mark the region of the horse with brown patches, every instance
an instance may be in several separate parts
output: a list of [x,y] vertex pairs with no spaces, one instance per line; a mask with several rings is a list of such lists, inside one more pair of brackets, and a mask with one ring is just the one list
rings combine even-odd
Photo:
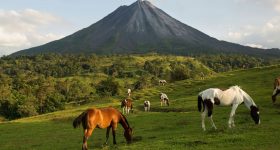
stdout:
[[86,150],[88,149],[87,145],[87,141],[90,136],[95,128],[103,128],[101,129],[107,128],[106,136],[106,140],[105,145],[108,142],[110,129],[112,128],[113,142],[113,144],[116,144],[116,140],[115,136],[118,123],[120,123],[124,129],[124,135],[126,139],[127,143],[131,143],[132,139],[132,129],[131,129],[127,120],[124,115],[121,114],[117,109],[110,107],[106,108],[99,109],[93,108],[88,109],[84,112],[79,115],[73,122],[73,127],[76,128],[81,124],[82,124],[84,132],[82,150]]
[[159,80],[159,85],[163,85],[163,86],[168,82],[165,80]]
[[149,113],[150,109],[150,104],[151,106],[150,101],[144,101],[144,109],[146,113],[148,111]]
[[169,99],[165,93],[160,93],[160,96],[161,106],[165,105],[169,106]]
[[205,119],[206,113],[210,119],[213,128],[217,129],[212,118],[212,116],[214,105],[226,106],[230,106],[232,107],[228,123],[229,128],[234,127],[235,127],[234,120],[235,113],[237,108],[239,105],[244,103],[247,108],[250,109],[250,113],[253,120],[254,120],[255,124],[260,124],[260,121],[259,110],[257,106],[249,95],[238,86],[233,86],[223,91],[221,89],[215,88],[210,88],[203,91],[199,93],[198,98],[198,110],[203,113],[201,113],[202,124],[202,128],[204,131],[206,130],[205,125]]
[[121,102],[121,108],[123,108],[123,114],[128,114],[131,112],[129,111],[133,109],[133,107],[132,100],[128,98],[124,100]]
[[280,77],[279,77],[275,79],[274,84],[274,88],[272,96],[272,100],[274,104],[276,100],[276,96],[280,93]]

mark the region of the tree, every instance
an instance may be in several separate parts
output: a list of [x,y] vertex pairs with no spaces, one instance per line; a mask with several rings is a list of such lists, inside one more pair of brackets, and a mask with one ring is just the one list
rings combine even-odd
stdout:
[[101,96],[115,96],[119,94],[120,86],[118,82],[113,79],[115,78],[108,77],[107,79],[102,81],[97,85],[96,90],[97,94],[99,94]]

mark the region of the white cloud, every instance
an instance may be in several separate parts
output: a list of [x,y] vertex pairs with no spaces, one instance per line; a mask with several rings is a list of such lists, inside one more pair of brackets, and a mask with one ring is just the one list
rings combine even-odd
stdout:
[[31,9],[20,10],[22,11],[11,10],[7,11],[3,10],[0,10],[0,55],[7,55],[16,51],[27,48],[40,45],[64,37],[59,33],[53,33],[48,29],[56,26],[62,28],[67,23],[60,18],[51,14]]
[[255,48],[266,48],[262,45],[258,44],[246,44],[246,46],[249,46]]
[[273,0],[274,11],[275,10],[278,12],[280,12],[280,0]]
[[280,48],[280,17],[275,17],[269,20],[268,20],[261,25],[257,26],[248,25],[240,28],[238,29],[230,29],[225,39],[226,40],[237,43],[253,47],[264,48]]

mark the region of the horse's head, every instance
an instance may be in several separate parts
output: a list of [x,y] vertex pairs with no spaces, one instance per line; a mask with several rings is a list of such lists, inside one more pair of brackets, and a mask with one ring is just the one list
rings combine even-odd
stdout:
[[254,120],[256,124],[260,124],[259,110],[257,107],[252,105],[250,108],[251,108],[251,116],[253,120]]
[[124,131],[124,135],[128,144],[130,144],[132,141],[132,128],[129,127],[129,128]]

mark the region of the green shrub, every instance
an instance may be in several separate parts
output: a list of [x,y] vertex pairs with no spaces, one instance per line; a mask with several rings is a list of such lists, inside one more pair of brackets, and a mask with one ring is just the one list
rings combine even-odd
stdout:
[[99,83],[96,88],[96,93],[101,96],[115,96],[119,94],[120,86],[118,82],[113,79],[114,78],[109,77],[109,78],[106,79],[108,80],[104,80]]

